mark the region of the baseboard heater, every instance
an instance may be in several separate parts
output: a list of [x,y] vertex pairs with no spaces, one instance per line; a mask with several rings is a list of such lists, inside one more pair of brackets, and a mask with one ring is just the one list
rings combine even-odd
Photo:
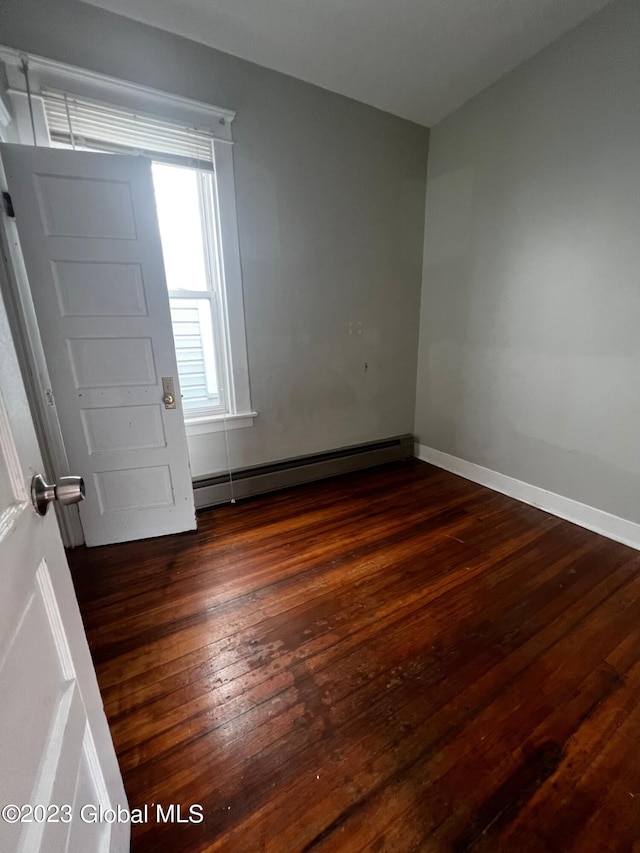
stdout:
[[[414,438],[410,433],[387,439],[257,466],[232,470],[233,496],[237,499],[245,498],[394,461],[409,459],[414,456]],[[196,510],[230,502],[232,495],[229,473],[195,478],[193,482]]]

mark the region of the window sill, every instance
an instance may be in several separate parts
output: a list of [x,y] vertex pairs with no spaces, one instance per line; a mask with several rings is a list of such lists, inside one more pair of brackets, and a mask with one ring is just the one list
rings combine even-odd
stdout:
[[192,436],[201,435],[229,430],[243,428],[252,426],[255,418],[259,414],[256,412],[245,412],[243,413],[231,414],[223,415],[219,414],[207,415],[198,415],[185,418],[185,423],[187,436]]

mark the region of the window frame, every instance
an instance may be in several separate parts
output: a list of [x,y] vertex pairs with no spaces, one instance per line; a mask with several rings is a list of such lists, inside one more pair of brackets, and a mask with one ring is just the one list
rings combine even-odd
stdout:
[[[224,294],[219,222],[216,215],[214,173],[206,169],[199,169],[193,166],[175,166],[195,172],[196,176],[204,263],[207,286],[206,290],[168,289],[170,302],[178,300],[199,300],[196,309],[199,313],[205,366],[205,378],[210,391],[211,372],[216,372],[218,403],[205,406],[185,408],[185,418],[192,420],[209,416],[232,414],[229,409],[234,405],[228,353],[229,347],[224,319],[223,298]],[[202,317],[203,302],[208,302],[207,317]],[[163,163],[152,159],[154,165]]]
[[[71,96],[94,100],[205,130],[211,134],[213,153],[213,220],[217,227],[218,252],[219,264],[216,291],[198,292],[197,298],[218,299],[215,308],[221,315],[219,326],[222,332],[220,369],[226,394],[225,409],[213,407],[185,412],[185,425],[188,436],[250,426],[257,415],[251,404],[234,178],[232,124],[235,112],[33,55],[27,56],[33,111],[33,124],[30,112],[22,64],[25,54],[10,48],[0,46],[0,59],[4,64],[8,86],[5,91],[11,101],[20,143],[50,145],[43,101],[38,97],[39,93],[51,89],[67,92]],[[169,297],[186,295],[187,291],[168,291]]]

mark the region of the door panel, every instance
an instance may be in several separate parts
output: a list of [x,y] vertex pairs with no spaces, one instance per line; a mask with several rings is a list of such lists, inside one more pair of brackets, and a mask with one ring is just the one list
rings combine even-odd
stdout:
[[166,439],[162,419],[161,407],[157,404],[136,406],[106,407],[99,409],[83,410],[81,414],[87,447],[90,454],[124,450],[131,450],[166,447]]
[[124,388],[137,385],[153,385],[157,383],[152,338],[117,337],[109,338],[105,337],[67,338],[67,347],[76,390],[83,391],[106,388]]
[[[17,226],[52,385],[53,398],[71,470],[84,476],[88,497],[80,506],[80,515],[87,545],[99,545],[195,529],[195,512],[174,345],[150,165],[144,158],[8,145],[0,147],[16,217]],[[162,377],[173,377],[176,389],[177,408],[165,409],[163,402]]]
[[[34,174],[34,185],[40,208],[44,235],[48,237],[97,238],[136,241],[137,237],[135,217],[129,182],[115,179],[89,179],[74,175]],[[65,158],[71,152],[56,152]],[[100,205],[95,204],[95,198],[100,198]]]
[[71,822],[47,823],[35,820],[29,823],[0,821],[0,850],[21,853],[83,853],[90,851],[125,853],[129,844],[129,825],[125,823],[85,826],[78,813],[81,802],[109,808],[126,807],[126,799],[54,513],[38,516],[30,503],[29,488],[32,476],[43,469],[2,301],[0,297],[0,563],[0,793],[1,806],[70,805]]
[[107,262],[97,263],[78,261],[72,262],[52,261],[52,269],[60,310],[61,316],[82,317],[107,316],[111,317],[126,316],[147,316],[141,267],[139,264]]
[[142,506],[148,507],[169,506],[173,504],[173,492],[170,471],[168,466],[151,467],[94,473],[94,479],[102,513],[117,512]]

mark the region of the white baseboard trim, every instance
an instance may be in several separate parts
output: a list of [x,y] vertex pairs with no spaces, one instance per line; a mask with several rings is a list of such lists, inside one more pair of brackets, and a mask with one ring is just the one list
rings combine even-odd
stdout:
[[640,550],[640,524],[628,520],[511,477],[421,444],[415,444],[415,454],[417,458],[501,493],[538,508],[631,547]]

